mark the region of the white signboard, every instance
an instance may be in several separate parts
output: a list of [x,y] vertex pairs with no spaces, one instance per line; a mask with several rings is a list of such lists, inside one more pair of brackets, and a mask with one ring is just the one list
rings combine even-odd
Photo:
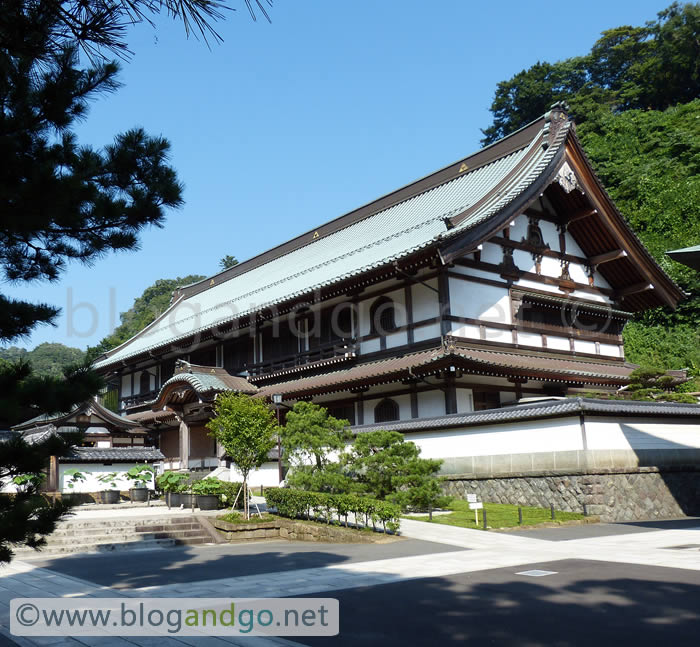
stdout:
[[469,508],[473,510],[483,509],[483,502],[470,502],[469,504]]
[[477,502],[477,494],[468,494],[466,495],[467,499],[466,499],[469,503],[473,503]]

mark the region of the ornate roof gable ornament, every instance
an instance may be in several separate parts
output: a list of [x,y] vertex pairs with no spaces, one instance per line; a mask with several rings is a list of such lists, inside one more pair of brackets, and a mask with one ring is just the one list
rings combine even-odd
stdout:
[[555,178],[555,180],[567,194],[572,192],[573,190],[577,189],[581,190],[579,182],[575,173],[566,161],[564,161]]
[[564,101],[560,101],[553,104],[548,112],[544,116],[545,121],[542,132],[542,147],[546,150],[554,140],[558,132],[561,128],[568,120],[568,116],[569,106]]

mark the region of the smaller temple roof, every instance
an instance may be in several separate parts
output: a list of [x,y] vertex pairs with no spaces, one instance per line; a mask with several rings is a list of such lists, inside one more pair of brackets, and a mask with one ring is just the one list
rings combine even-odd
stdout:
[[[211,400],[218,392],[229,391],[253,395],[258,392],[258,388],[248,382],[246,378],[230,375],[224,368],[197,365],[181,360],[177,360],[175,374],[164,383],[154,401],[150,403],[153,410],[161,409],[166,403],[175,398],[181,403],[189,400],[193,395],[202,400]],[[179,395],[183,387],[186,387],[186,393]]]
[[[115,413],[100,404],[97,400],[93,399],[74,406],[69,412],[42,414],[12,427],[12,431],[23,431],[51,423],[57,427],[77,427],[75,419],[78,415],[85,413],[102,421],[106,427],[124,431],[129,431],[137,427],[137,423]],[[91,427],[96,425],[92,422]]]
[[700,271],[700,245],[671,251],[666,252],[672,259],[696,270]]
[[159,449],[151,446],[144,447],[115,447],[109,448],[87,447],[75,447],[64,457],[60,459],[62,463],[78,462],[155,462],[164,460],[165,457]]
[[404,432],[444,429],[547,418],[576,416],[582,414],[593,414],[610,416],[688,417],[700,419],[700,404],[593,399],[578,397],[574,398],[552,398],[495,409],[446,415],[437,417],[360,425],[352,427],[353,433],[362,433],[380,429],[384,430]]

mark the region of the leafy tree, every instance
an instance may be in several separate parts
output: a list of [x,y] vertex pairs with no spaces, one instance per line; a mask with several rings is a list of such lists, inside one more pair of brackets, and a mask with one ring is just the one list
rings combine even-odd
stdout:
[[238,265],[239,261],[235,257],[231,255],[226,255],[221,259],[219,263],[219,267],[223,270],[228,269],[237,265]]
[[553,63],[539,62],[508,80],[498,84],[491,110],[494,117],[492,125],[484,130],[484,143],[489,144],[540,117],[555,101],[567,101],[578,124],[596,120],[603,114],[631,109],[646,109],[663,110],[676,104],[691,101],[700,95],[700,5],[675,3],[659,13],[656,21],[652,21],[641,27],[623,26],[604,31],[587,55]]
[[89,358],[95,358],[128,340],[142,330],[152,322],[169,307],[173,291],[178,287],[191,284],[206,278],[199,275],[190,275],[181,278],[157,280],[154,284],[145,289],[141,296],[136,298],[131,308],[125,312],[120,314],[120,324],[112,333],[101,340],[97,346],[89,348],[88,352]]
[[319,492],[344,493],[353,489],[352,481],[338,461],[338,456],[344,449],[351,436],[349,429],[349,421],[337,419],[329,414],[324,407],[308,402],[297,402],[292,410],[288,412],[285,426],[281,428],[281,438],[285,461],[290,470],[286,480],[292,487]]
[[400,504],[404,507],[421,507],[438,506],[445,501],[436,476],[442,464],[442,460],[420,458],[420,450],[413,442],[407,441],[401,433],[392,431],[380,430],[358,434],[345,459],[356,480],[367,494],[380,500],[388,499]]
[[258,468],[268,460],[268,454],[275,445],[278,428],[274,414],[263,400],[252,398],[246,395],[228,392],[219,396],[215,404],[215,416],[206,425],[215,439],[220,442],[232,463],[243,477],[245,519],[250,519],[247,482],[249,473]]
[[[6,281],[57,280],[69,259],[90,264],[108,251],[135,249],[140,232],[148,225],[162,226],[166,209],[181,205],[181,187],[174,170],[167,164],[168,141],[136,129],[117,135],[113,143],[101,149],[78,144],[73,128],[77,120],[85,117],[89,102],[100,94],[116,90],[118,65],[97,54],[102,47],[112,51],[126,51],[124,36],[127,25],[145,18],[147,13],[163,8],[189,25],[206,28],[207,20],[221,3],[204,0],[163,1],[133,0],[106,2],[99,0],[4,0],[0,17],[0,274]],[[35,376],[26,362],[0,362],[0,427],[5,428],[32,415],[65,411],[98,392],[103,381],[84,365],[65,369],[63,378]],[[38,544],[65,511],[63,506],[40,507],[27,491],[0,501],[0,561],[10,559],[12,543]],[[59,311],[53,305],[32,303],[0,294],[0,343],[7,343],[30,333],[38,324],[51,324]],[[67,446],[29,445],[16,438],[0,443],[0,476],[41,473],[49,455],[60,455]],[[88,66],[80,67],[78,53],[79,47],[94,54]]]

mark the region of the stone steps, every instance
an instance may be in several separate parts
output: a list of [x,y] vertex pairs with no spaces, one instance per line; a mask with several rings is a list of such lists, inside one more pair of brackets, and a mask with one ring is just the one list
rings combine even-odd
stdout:
[[59,523],[55,532],[46,538],[47,542],[40,552],[25,546],[13,548],[18,559],[43,559],[64,555],[83,553],[97,553],[154,549],[171,547],[177,545],[195,545],[215,542],[212,536],[197,518],[186,517],[178,517],[152,518],[68,520]]

